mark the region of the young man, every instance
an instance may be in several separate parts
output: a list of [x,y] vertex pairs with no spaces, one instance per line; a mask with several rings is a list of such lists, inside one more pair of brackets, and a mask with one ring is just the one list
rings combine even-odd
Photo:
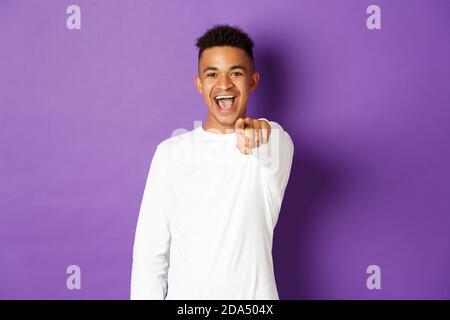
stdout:
[[287,132],[276,122],[245,117],[250,92],[256,89],[260,78],[253,61],[253,43],[249,36],[236,27],[218,25],[208,31],[196,41],[199,49],[198,64],[198,73],[195,77],[195,83],[208,108],[206,123],[191,131],[166,139],[157,146],[149,171],[138,220],[134,245],[131,284],[131,299],[279,299],[274,276],[272,257],[272,238],[291,168],[294,149],[292,141]]

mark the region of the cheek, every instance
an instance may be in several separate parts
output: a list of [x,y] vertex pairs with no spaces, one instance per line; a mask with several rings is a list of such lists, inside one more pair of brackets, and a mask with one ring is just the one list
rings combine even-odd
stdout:
[[210,85],[209,87],[208,84],[204,83],[202,86],[202,93],[205,98],[207,98],[209,95],[211,91]]
[[239,103],[241,107],[247,105],[248,100],[247,96],[245,96],[241,95],[240,98],[240,99]]
[[250,79],[240,79],[236,84],[240,91],[242,95],[248,95],[249,91],[250,91],[251,83],[252,80]]
[[243,86],[239,88],[240,94],[241,99],[247,100],[245,99],[247,99],[249,94],[249,89],[245,86]]
[[203,90],[205,95],[208,96],[209,96],[211,92],[213,87],[214,87],[214,84],[210,82],[206,81],[205,81],[203,85]]

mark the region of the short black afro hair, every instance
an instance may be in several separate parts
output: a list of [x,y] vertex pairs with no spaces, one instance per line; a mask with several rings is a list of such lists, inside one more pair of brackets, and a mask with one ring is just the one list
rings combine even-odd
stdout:
[[220,46],[228,46],[235,47],[243,49],[254,63],[253,52],[253,48],[254,44],[251,38],[244,32],[240,28],[235,26],[223,25],[215,25],[214,27],[206,31],[202,36],[197,39],[196,45],[199,49],[198,57],[199,61],[204,50],[210,48]]

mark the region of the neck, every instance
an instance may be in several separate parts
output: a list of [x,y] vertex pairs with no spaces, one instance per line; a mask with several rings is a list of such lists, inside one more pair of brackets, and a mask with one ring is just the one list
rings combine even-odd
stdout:
[[[208,113],[208,116],[206,121],[203,126],[202,126],[204,130],[209,130],[211,129],[222,134],[233,132],[234,130],[235,123],[230,124],[228,125],[219,123],[215,118]],[[239,118],[243,117],[244,118],[246,117],[245,114],[239,117]]]

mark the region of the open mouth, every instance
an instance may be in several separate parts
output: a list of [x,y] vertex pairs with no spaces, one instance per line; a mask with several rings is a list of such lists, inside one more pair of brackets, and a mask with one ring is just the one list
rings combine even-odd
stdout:
[[232,110],[235,108],[235,104],[237,96],[233,95],[219,95],[215,97],[214,100],[217,106],[220,111],[225,112]]

